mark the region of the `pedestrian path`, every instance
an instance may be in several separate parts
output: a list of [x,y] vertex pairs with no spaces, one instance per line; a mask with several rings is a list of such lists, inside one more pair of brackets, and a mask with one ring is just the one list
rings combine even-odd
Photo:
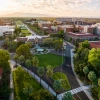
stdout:
[[58,95],[59,98],[63,98],[63,95],[68,92],[72,92],[70,93],[73,94],[73,95],[78,93],[84,90],[89,89],[89,86],[81,86],[83,87],[79,87],[68,91]]

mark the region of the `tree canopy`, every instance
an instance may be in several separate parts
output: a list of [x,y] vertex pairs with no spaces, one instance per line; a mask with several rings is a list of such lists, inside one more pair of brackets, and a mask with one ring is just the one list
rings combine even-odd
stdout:
[[25,58],[26,59],[30,59],[31,57],[31,53],[29,47],[25,44],[20,45],[17,49],[16,52],[18,55],[19,56],[23,55]]

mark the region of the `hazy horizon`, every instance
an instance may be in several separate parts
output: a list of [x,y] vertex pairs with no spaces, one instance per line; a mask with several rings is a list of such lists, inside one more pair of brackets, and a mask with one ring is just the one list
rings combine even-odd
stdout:
[[94,0],[96,1],[92,0],[4,0],[0,0],[0,17],[19,17],[17,16],[22,17],[83,17],[90,18],[88,17],[93,18],[99,18],[100,16],[100,11],[99,7],[100,3],[100,0]]

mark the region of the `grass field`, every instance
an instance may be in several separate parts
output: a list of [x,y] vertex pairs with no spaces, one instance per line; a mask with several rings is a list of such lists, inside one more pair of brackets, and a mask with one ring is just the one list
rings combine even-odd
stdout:
[[36,55],[38,57],[39,61],[39,66],[42,67],[48,67],[46,66],[51,65],[53,68],[56,67],[60,66],[63,62],[62,61],[62,56],[54,55],[56,54],[49,54],[51,53],[48,54]]
[[[70,90],[71,88],[71,87],[68,81],[67,77],[64,73],[58,72],[57,72],[53,74],[52,79],[55,80],[61,80],[62,86],[65,90]],[[63,80],[64,80],[64,81],[63,82]]]
[[18,25],[22,25],[23,23],[20,21],[16,21],[17,26]]
[[[16,73],[16,69],[13,73],[14,85],[14,97],[15,99],[13,100],[28,100],[28,96],[23,93],[23,88],[26,87],[24,86],[28,84],[32,86],[34,90],[34,93],[36,91],[37,92],[42,89],[43,89],[37,81],[31,77],[28,73],[23,70],[24,71],[17,71]],[[21,76],[20,75],[21,79],[20,81],[17,81],[18,78],[16,77],[18,76],[17,74],[18,72]],[[21,72],[22,74],[23,75],[20,74]]]
[[30,30],[24,29],[21,30],[22,35],[28,36],[32,34],[28,31]]

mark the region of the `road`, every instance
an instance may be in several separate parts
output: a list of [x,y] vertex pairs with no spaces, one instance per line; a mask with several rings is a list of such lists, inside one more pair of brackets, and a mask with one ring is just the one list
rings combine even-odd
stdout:
[[24,24],[27,29],[31,32],[31,34],[35,36],[37,34],[29,28],[26,24]]
[[[54,69],[54,73],[55,72],[59,71],[57,72],[62,71],[65,75],[66,73],[66,75],[71,86],[71,89],[74,89],[80,87],[79,83],[77,82],[79,81],[77,81],[72,69],[71,62],[71,58],[69,54],[70,54],[71,49],[72,49],[75,47],[69,44],[66,45],[66,50],[64,51],[65,57],[64,56],[65,61],[64,59],[64,64],[63,65],[58,67]],[[74,95],[74,98],[75,96],[76,100],[79,100],[80,97],[82,100],[89,100],[89,99],[83,91],[81,92],[80,92]],[[67,56],[68,56],[68,57],[67,58]]]

